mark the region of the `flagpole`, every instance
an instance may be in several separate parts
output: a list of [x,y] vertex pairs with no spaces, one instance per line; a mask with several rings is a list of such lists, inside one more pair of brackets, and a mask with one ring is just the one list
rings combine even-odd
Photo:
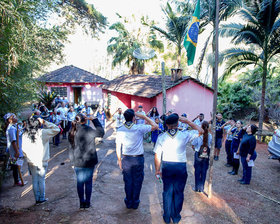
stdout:
[[215,144],[216,132],[216,122],[217,102],[218,82],[218,68],[219,48],[219,44],[218,40],[219,40],[218,34],[219,28],[219,17],[220,1],[216,0],[216,9],[215,28],[215,71],[213,74],[213,87],[214,91],[213,102],[212,121],[212,134],[213,138],[211,148],[210,164],[209,173],[209,179],[208,184],[209,182],[208,191],[208,198],[212,198],[212,191],[213,171],[213,161]]

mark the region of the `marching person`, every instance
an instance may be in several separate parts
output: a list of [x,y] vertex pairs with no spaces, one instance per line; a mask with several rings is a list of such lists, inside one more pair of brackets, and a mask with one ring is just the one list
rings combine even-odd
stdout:
[[193,121],[196,125],[201,126],[203,121],[204,121],[204,114],[202,113],[200,113],[197,117],[192,120],[192,123]]
[[[116,142],[116,151],[118,160],[118,164],[123,174],[123,178],[125,185],[125,192],[126,196],[124,200],[125,204],[128,209],[137,209],[139,205],[140,201],[140,193],[144,176],[144,159],[143,138],[144,134],[154,130],[158,129],[158,125],[153,121],[145,115],[139,113],[135,113],[133,109],[127,109],[124,113],[125,120],[125,124],[117,129]],[[138,125],[134,123],[135,119],[135,115],[144,120],[148,123],[147,125],[143,124]]]
[[[166,119],[166,124],[168,129],[166,132],[159,136],[154,150],[155,154],[155,165],[156,177],[162,176],[163,184],[163,209],[164,211],[163,218],[166,223],[170,223],[171,219],[173,220],[173,223],[178,223],[181,219],[180,213],[182,209],[184,197],[184,190],[188,175],[187,173],[186,158],[186,149],[187,143],[192,141],[195,138],[204,133],[203,129],[199,126],[190,121],[186,118],[182,117],[179,118],[178,114],[175,113],[170,115]],[[179,119],[182,122],[187,123],[189,126],[198,131],[178,131],[178,123]],[[159,170],[162,163],[162,171]]]
[[[32,116],[27,120],[25,130],[23,134],[22,145],[23,151],[27,158],[29,170],[30,170],[32,177],[33,190],[36,202],[36,204],[41,204],[47,201],[49,199],[45,197],[45,176],[47,171],[48,161],[50,159],[49,146],[49,140],[60,132],[60,130],[58,126],[35,116]],[[43,124],[44,128],[41,128]]]
[[[207,121],[203,121],[201,125],[202,128],[204,132],[203,135],[200,136],[194,139],[192,143],[192,146],[195,150],[194,158],[195,178],[195,186],[194,191],[197,192],[204,192],[204,186],[206,178],[207,171],[209,166],[209,159],[210,149],[212,141],[212,136],[209,132],[209,124]],[[204,149],[206,149],[206,153],[204,155],[203,152]]]
[[[60,115],[60,118],[61,122],[60,122],[62,130],[62,135],[63,139],[66,139],[67,125],[68,125],[67,118],[68,108],[66,106],[65,102],[62,102],[61,105],[61,107],[57,108],[57,113],[61,114]],[[60,105],[59,103],[58,106]]]
[[67,127],[67,131],[68,131],[70,130],[72,126],[72,122],[73,122],[77,114],[76,113],[74,110],[74,107],[72,106],[70,106],[69,111],[67,114],[67,122],[68,120]]
[[[86,101],[84,104],[84,107],[81,112],[82,113],[85,115],[87,116],[85,117],[91,117],[93,115],[93,111],[91,107],[89,106],[88,105]],[[87,123],[88,127],[90,124],[90,120],[88,120]]]
[[246,132],[244,135],[240,144],[240,147],[237,153],[238,154],[240,154],[242,166],[243,168],[243,175],[242,179],[239,180],[241,185],[242,184],[249,185],[251,180],[253,164],[250,164],[250,162],[253,163],[257,156],[257,154],[255,150],[256,146],[256,140],[255,133],[256,133],[258,129],[256,125],[250,125],[246,127]]
[[[74,121],[72,123],[72,127],[69,134],[68,139],[71,146],[69,150],[70,159],[73,163],[77,179],[77,190],[79,198],[80,204],[81,209],[89,208],[92,191],[92,181],[93,173],[95,166],[98,162],[97,151],[96,153],[95,137],[104,137],[104,130],[102,126],[96,117],[87,117],[81,113],[76,116]],[[87,120],[91,120],[96,130],[86,124]]]

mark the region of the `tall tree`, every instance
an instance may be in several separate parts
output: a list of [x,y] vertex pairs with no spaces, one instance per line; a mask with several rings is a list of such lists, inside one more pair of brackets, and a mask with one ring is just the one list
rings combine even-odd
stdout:
[[262,0],[264,1],[255,0],[240,10],[240,14],[245,22],[245,25],[236,23],[231,23],[223,26],[221,32],[222,35],[226,36],[233,37],[232,41],[236,44],[243,43],[246,47],[233,48],[228,50],[223,53],[225,59],[227,59],[226,68],[224,77],[230,75],[233,70],[237,70],[250,65],[259,66],[262,71],[262,87],[260,103],[259,130],[259,139],[262,132],[265,109],[266,80],[269,73],[268,69],[271,62],[276,55],[280,53],[280,20],[279,16],[280,12],[280,2],[276,0]]
[[177,61],[177,65],[179,69],[180,68],[181,62],[181,56],[183,47],[183,43],[187,30],[191,17],[191,13],[193,8],[191,4],[187,3],[184,10],[190,13],[188,14],[182,14],[172,9],[171,5],[168,2],[165,8],[163,8],[163,12],[165,13],[167,19],[166,26],[166,30],[163,29],[157,26],[151,26],[152,29],[157,31],[161,33],[165,38],[176,46]]
[[[111,38],[108,43],[107,50],[108,53],[113,55],[113,59],[112,66],[114,67],[119,64],[125,63],[130,69],[128,74],[144,74],[144,65],[145,61],[137,59],[133,55],[133,51],[138,48],[143,47],[149,47],[163,52],[163,46],[162,42],[158,40],[154,32],[150,30],[145,30],[147,24],[155,24],[147,18],[143,17],[141,19],[141,23],[140,27],[137,27],[137,22],[135,17],[133,15],[130,19],[122,18],[119,14],[119,18],[122,19],[122,22],[118,22],[111,25],[109,29],[117,32],[117,35]],[[132,29],[130,29],[132,23],[134,24]]]
[[106,18],[93,7],[93,5],[89,5],[83,0],[66,0],[62,1],[52,0],[45,1],[23,0],[2,0],[0,3],[0,44],[0,100],[2,103],[0,109],[0,115],[9,111],[16,112],[22,103],[32,98],[36,92],[37,86],[33,78],[35,73],[41,70],[49,63],[63,58],[62,51],[68,34],[73,30],[73,26],[78,23],[83,26],[94,36],[105,28],[106,24]]

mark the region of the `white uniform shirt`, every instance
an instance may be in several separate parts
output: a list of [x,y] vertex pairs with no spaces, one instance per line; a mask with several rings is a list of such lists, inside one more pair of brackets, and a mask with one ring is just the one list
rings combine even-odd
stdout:
[[204,120],[200,121],[200,119],[198,117],[194,122],[195,124],[201,127],[201,125]]
[[125,155],[140,155],[144,153],[143,144],[143,138],[144,134],[151,131],[151,125],[140,125],[134,124],[132,123],[129,127],[125,124],[117,129],[116,142],[117,145],[121,145],[122,149],[122,154]]
[[[136,116],[135,115],[136,120],[136,124],[145,124],[145,120]],[[145,115],[147,114],[143,111],[141,112],[136,112],[141,114],[143,115]]]
[[64,107],[65,108],[61,107],[57,109],[57,112],[60,112],[60,120],[67,120],[67,116],[68,108]]
[[124,115],[122,114],[116,113],[118,114],[115,114],[113,119],[116,121],[116,128],[118,128],[123,125],[123,124],[125,121]]
[[[192,141],[192,145],[195,147],[195,151],[198,152],[199,152],[200,148],[203,143],[203,135],[200,136],[196,138]],[[211,148],[212,138],[212,136],[209,132],[208,137],[208,147]]]
[[186,154],[186,149],[187,143],[192,141],[195,138],[199,136],[198,131],[193,130],[191,131],[184,131],[184,132],[177,130],[177,132],[172,136],[168,131],[162,134],[158,137],[156,145],[154,151],[159,159],[160,159],[162,155],[162,161],[173,162],[185,162],[187,161]]

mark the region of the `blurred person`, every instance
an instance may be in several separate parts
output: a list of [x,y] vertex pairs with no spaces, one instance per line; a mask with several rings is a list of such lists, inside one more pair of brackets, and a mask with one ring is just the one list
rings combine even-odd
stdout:
[[[179,120],[178,128],[180,131],[184,131],[188,129],[189,125],[180,121]],[[187,114],[185,113],[184,113],[180,116],[187,118]]]
[[123,116],[122,110],[123,109],[119,108],[118,109],[113,115],[113,122],[116,122],[116,126],[115,124],[116,129],[117,129],[123,125],[125,121],[124,114]]
[[151,140],[154,146],[155,146],[157,140],[159,135],[164,132],[163,126],[160,122],[159,118],[157,116],[154,121],[156,121],[154,122],[158,125],[158,129],[155,130],[151,132]]
[[[136,120],[136,124],[145,124],[145,120],[140,118],[141,117],[136,116],[135,118]],[[143,107],[144,106],[140,105],[139,104],[137,114],[140,114],[145,115],[147,114],[143,111]]]
[[148,112],[148,117],[149,117],[153,120],[155,121],[155,119],[160,117],[158,111],[156,107],[153,107],[149,113]]
[[[67,108],[65,103],[63,101],[61,104],[61,107],[57,108],[57,112],[59,113],[61,123],[60,121],[60,124],[62,129],[62,133],[63,139],[66,139],[67,127],[68,121],[67,123],[67,118],[68,108]],[[60,105],[59,103],[58,106]]]
[[197,117],[192,120],[192,122],[193,122],[198,125],[201,126],[201,125],[204,120],[204,114],[202,113],[200,113]]
[[[81,110],[81,114],[82,112],[85,116],[86,114],[86,117],[90,117],[94,114],[92,109],[89,105],[88,107],[88,103],[86,101],[84,104],[84,108]],[[90,125],[90,121],[88,119],[87,121],[87,125]]]
[[101,124],[104,130],[105,130],[106,124],[106,115],[104,109],[105,108],[99,108],[98,112],[97,112],[96,116]]

